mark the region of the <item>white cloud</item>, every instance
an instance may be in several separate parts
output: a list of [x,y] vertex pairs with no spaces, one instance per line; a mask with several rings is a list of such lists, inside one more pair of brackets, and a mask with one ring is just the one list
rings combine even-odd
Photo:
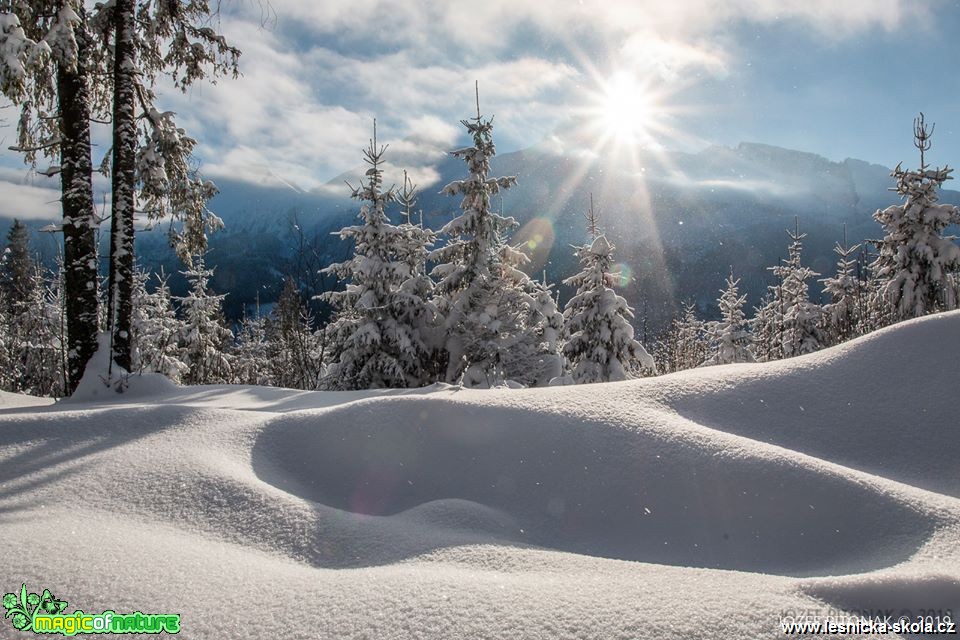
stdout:
[[[281,179],[302,188],[316,188],[340,172],[360,165],[360,151],[371,134],[371,118],[378,117],[381,142],[390,142],[389,162],[426,172],[462,135],[455,121],[473,113],[473,81],[480,82],[482,111],[497,114],[497,141],[523,146],[549,135],[556,125],[571,116],[571,106],[600,79],[594,64],[619,67],[669,83],[686,81],[693,71],[723,77],[731,65],[730,29],[739,24],[795,21],[817,30],[825,40],[835,40],[863,30],[892,30],[909,18],[926,19],[930,8],[897,0],[691,0],[667,3],[661,0],[489,1],[440,0],[412,3],[395,0],[273,0],[276,21],[264,23],[259,3],[225,16],[222,29],[241,49],[244,78],[194,90],[192,101],[178,106],[191,130],[199,131],[205,172],[215,176],[257,181]],[[526,42],[534,33],[566,54],[545,56]],[[580,50],[589,44],[601,42],[605,51]]]
[[[300,51],[277,32],[263,29],[249,20],[224,18],[224,32],[243,49],[243,78],[195,88],[185,96],[169,89],[163,92],[162,108],[177,111],[181,123],[200,140],[198,155],[203,159],[202,172],[214,178],[229,178],[255,182],[287,182],[300,189],[314,189],[344,171],[361,164],[361,151],[372,134],[372,118],[377,117],[380,143],[389,143],[388,162],[419,176],[424,183],[437,181],[434,166],[463,134],[455,120],[473,113],[473,79],[480,80],[482,104],[496,110],[517,134],[526,133],[533,124],[527,112],[532,108],[545,113],[557,108],[540,100],[543,93],[566,86],[578,76],[572,66],[529,57],[467,66],[437,63],[421,64],[410,50],[361,58],[351,57],[320,46]],[[549,118],[539,124],[548,131]],[[509,136],[509,126],[499,130]],[[451,109],[451,97],[458,98]]]
[[163,107],[177,111],[181,122],[200,142],[197,154],[203,159],[202,172],[215,178],[234,178],[254,182],[277,178],[308,188],[328,179],[334,167],[348,167],[357,160],[356,148],[367,133],[369,117],[336,104],[322,104],[310,82],[310,71],[300,54],[287,51],[276,35],[252,23],[232,19],[224,21],[224,30],[243,50],[241,79],[223,79],[216,86],[198,86],[185,96],[169,90],[162,94]]
[[0,169],[0,217],[27,220],[55,220],[61,217],[59,183],[55,180],[32,174],[24,170],[17,170],[4,167]]
[[[510,149],[546,138],[574,112],[577,103],[612,65],[671,83],[698,73],[720,76],[727,74],[735,54],[727,37],[735,25],[791,20],[810,26],[830,41],[869,29],[893,30],[909,19],[929,19],[931,5],[892,0],[685,0],[673,3],[660,0],[485,0],[431,0],[413,3],[395,0],[271,0],[277,21],[264,20],[263,3],[226,4],[219,27],[242,51],[240,80],[224,79],[215,86],[199,85],[184,95],[168,87],[162,93],[161,108],[177,111],[181,125],[198,139],[203,172],[212,177],[288,184],[299,189],[317,188],[339,173],[361,165],[361,151],[371,134],[371,119],[378,117],[380,142],[389,143],[389,166],[407,169],[426,185],[437,179],[434,166],[464,135],[457,121],[474,113],[473,82],[479,81],[482,112],[496,115],[498,147]],[[44,216],[56,210],[55,199],[29,183],[12,206]],[[101,150],[110,147],[103,127],[96,128]]]
[[[733,21],[765,23],[780,20],[797,20],[815,28],[828,37],[843,37],[854,32],[876,28],[892,31],[908,16],[928,20],[933,11],[930,3],[908,3],[904,0],[689,0],[668,3],[661,0],[494,0],[436,0],[413,3],[391,0],[273,0],[279,27],[295,23],[317,33],[381,42],[420,45],[446,41],[468,49],[510,48],[510,32],[529,25],[554,36],[564,36],[592,31],[603,35],[616,37],[638,32],[676,37],[718,32],[728,28]],[[384,25],[388,27],[371,29],[371,25]]]
[[670,40],[659,37],[651,37],[647,34],[634,34],[626,37],[619,53],[621,66],[631,69],[638,77],[653,76],[665,81],[674,82],[681,78],[681,73],[687,70],[703,70],[713,75],[721,76],[726,74],[730,56],[721,46],[707,41],[683,41],[678,39]]
[[810,192],[797,185],[785,184],[781,181],[754,179],[732,179],[726,178],[704,179],[692,179],[688,176],[682,175],[672,176],[667,180],[685,188],[694,188],[714,190],[740,191],[746,193],[785,197],[798,196]]

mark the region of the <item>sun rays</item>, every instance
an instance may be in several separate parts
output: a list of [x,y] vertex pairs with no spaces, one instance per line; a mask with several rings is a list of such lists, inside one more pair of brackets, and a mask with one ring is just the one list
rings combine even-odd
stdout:
[[603,83],[601,90],[591,98],[595,105],[591,109],[595,127],[602,132],[604,139],[611,141],[618,141],[624,144],[642,144],[653,142],[651,130],[656,128],[657,111],[659,106],[650,86],[640,82],[628,72],[620,71],[615,73]]
[[691,85],[675,81],[668,82],[647,70],[628,65],[601,70],[574,51],[583,71],[582,92],[566,126],[556,134],[565,153],[578,160],[568,165],[562,189],[542,214],[546,220],[555,221],[563,211],[586,209],[588,196],[592,193],[602,214],[602,231],[623,251],[619,255],[622,287],[644,286],[638,282],[666,272],[665,256],[651,189],[653,180],[683,173],[673,162],[676,148],[698,147],[699,140],[683,130],[685,117],[695,111],[681,104],[680,94]]

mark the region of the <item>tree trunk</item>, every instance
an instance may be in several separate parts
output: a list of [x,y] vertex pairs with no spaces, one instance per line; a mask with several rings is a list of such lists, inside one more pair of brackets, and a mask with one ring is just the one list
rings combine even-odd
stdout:
[[134,234],[134,220],[137,136],[135,115],[135,95],[134,0],[115,0],[115,21],[113,143],[112,206],[109,314],[112,324],[113,359],[120,366],[129,371],[131,367],[132,353],[131,329],[133,296]]
[[60,132],[61,178],[64,251],[64,275],[67,346],[67,382],[66,395],[72,393],[82,376],[87,362],[97,347],[98,315],[98,268],[96,234],[98,225],[93,198],[89,115],[90,117],[88,74],[85,64],[90,45],[84,8],[81,3],[76,9],[82,20],[76,34],[79,51],[77,69],[71,70],[58,65],[57,88],[60,113]]

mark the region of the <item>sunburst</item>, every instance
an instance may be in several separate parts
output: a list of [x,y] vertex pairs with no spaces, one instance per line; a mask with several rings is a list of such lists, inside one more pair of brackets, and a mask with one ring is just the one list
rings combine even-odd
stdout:
[[595,104],[591,111],[597,127],[605,139],[624,144],[648,144],[653,141],[651,132],[657,129],[660,106],[650,86],[639,81],[628,72],[617,72],[604,82],[593,100]]

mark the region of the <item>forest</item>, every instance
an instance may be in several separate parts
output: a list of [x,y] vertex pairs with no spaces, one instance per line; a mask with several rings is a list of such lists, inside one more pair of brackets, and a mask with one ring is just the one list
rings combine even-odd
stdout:
[[[536,386],[614,381],[710,365],[775,360],[810,353],[897,322],[957,307],[960,248],[946,230],[960,221],[958,207],[938,202],[938,190],[950,178],[951,168],[930,168],[925,159],[934,131],[920,113],[912,133],[920,156],[918,169],[895,168],[890,180],[901,201],[873,214],[882,238],[869,244],[837,241],[835,273],[821,274],[804,265],[801,223],[788,232],[788,258],[770,267],[768,292],[757,307],[747,310],[732,269],[717,302],[721,318],[704,320],[689,305],[662,334],[637,341],[636,301],[617,295],[616,238],[604,235],[602,210],[585,210],[583,244],[574,250],[581,269],[562,280],[575,293],[561,301],[554,284],[523,271],[529,257],[510,241],[518,222],[494,207],[494,199],[517,182],[514,176],[490,177],[490,161],[494,157],[493,118],[481,115],[479,85],[475,85],[476,115],[461,121],[472,144],[450,152],[465,163],[463,178],[444,186],[441,193],[460,200],[460,214],[436,230],[426,227],[417,205],[417,188],[406,175],[400,188],[385,185],[382,166],[389,146],[377,141],[376,120],[362,158],[367,167],[360,184],[348,186],[358,205],[357,223],[339,230],[349,258],[319,269],[340,286],[315,296],[333,309],[320,323],[294,279],[287,278],[278,303],[266,314],[258,308],[230,327],[224,319],[223,296],[212,290],[205,259],[208,237],[224,224],[207,206],[218,187],[199,173],[192,155],[196,143],[161,106],[155,87],[160,78],[182,90],[202,81],[237,77],[241,52],[208,25],[216,10],[207,3],[148,3],[121,0],[91,9],[69,3],[16,3],[2,17],[0,89],[20,110],[16,150],[34,168],[45,158],[53,163],[41,173],[60,176],[63,248],[54,271],[43,267],[31,253],[27,231],[19,221],[8,231],[0,291],[0,389],[61,398],[75,389],[103,331],[112,356],[103,383],[122,391],[127,375],[151,370],[182,384],[252,384],[307,389],[410,388],[441,382],[469,387]],[[190,287],[186,296],[172,296],[165,274],[138,269],[134,222],[169,225],[169,238]],[[91,125],[109,124],[113,145],[97,170],[110,178],[110,212],[101,216],[94,203]],[[98,256],[97,233],[109,218],[109,256]]]

